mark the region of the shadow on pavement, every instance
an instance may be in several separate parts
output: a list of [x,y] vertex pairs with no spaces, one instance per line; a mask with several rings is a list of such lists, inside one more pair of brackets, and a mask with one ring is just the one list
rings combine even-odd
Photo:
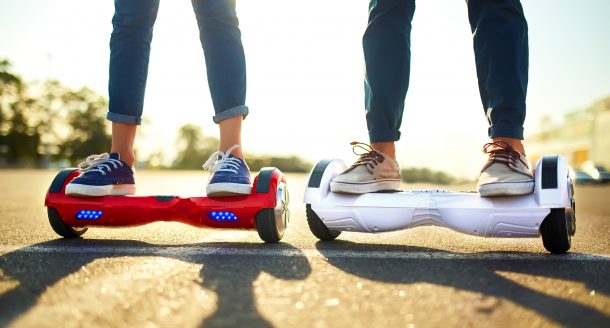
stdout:
[[[67,240],[59,239],[33,245],[0,256],[0,268],[5,276],[19,282],[18,286],[0,295],[0,326],[6,326],[33,307],[44,291],[65,277],[76,272],[96,259],[129,256],[148,256],[173,258],[191,263],[203,265],[200,275],[203,281],[202,286],[216,293],[218,299],[216,312],[204,320],[200,325],[208,327],[223,326],[270,327],[273,326],[264,319],[256,308],[253,287],[253,283],[262,272],[266,272],[279,279],[288,280],[304,280],[312,271],[307,259],[299,250],[285,243],[271,244],[259,244],[220,242],[179,245],[159,246],[136,241],[112,240],[91,240],[85,239]],[[276,257],[264,256],[240,256],[238,261],[228,261],[226,256],[215,254],[204,254],[198,255],[188,254],[188,250],[196,250],[202,247],[235,248],[287,250],[298,255],[289,257],[283,256]],[[66,254],[59,252],[42,253],[36,250],[42,247],[71,247],[84,250],[77,253],[72,251]],[[98,247],[109,248],[108,252],[88,252],[86,250]],[[175,255],[159,254],[159,250],[175,249]],[[120,251],[122,247],[134,250],[132,254],[128,252]],[[113,253],[111,248],[117,248],[117,252]]]
[[[610,316],[593,308],[561,298],[545,294],[516,283],[499,275],[497,271],[525,274],[580,282],[589,288],[606,295],[610,294],[609,282],[610,268],[607,260],[593,261],[561,261],[560,256],[549,254],[547,256],[558,260],[546,259],[541,261],[532,259],[515,260],[477,259],[458,259],[434,258],[434,253],[443,254],[451,252],[412,246],[365,244],[338,240],[330,242],[319,242],[315,244],[319,252],[328,258],[328,263],[347,273],[377,282],[409,284],[414,283],[427,283],[446,286],[509,300],[526,308],[530,309],[554,322],[566,326],[590,327],[595,326],[607,326],[610,321]],[[339,250],[354,252],[377,251],[412,253],[425,253],[431,258],[413,259],[336,257],[332,253]]]

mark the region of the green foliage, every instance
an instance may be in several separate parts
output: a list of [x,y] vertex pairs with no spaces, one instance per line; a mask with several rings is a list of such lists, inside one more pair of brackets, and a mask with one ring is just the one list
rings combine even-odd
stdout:
[[401,170],[401,176],[403,181],[409,183],[424,183],[445,184],[449,184],[454,183],[456,179],[452,176],[444,172],[440,171],[433,171],[427,168],[409,168]]
[[11,64],[6,60],[0,60],[0,137],[6,135],[8,132],[10,112],[16,100],[20,98],[22,93],[22,82],[20,77],[10,72]]
[[7,60],[0,60],[0,159],[4,158],[8,165],[25,165],[37,163],[40,157],[38,150],[41,139],[41,134],[38,126],[40,122],[32,122],[29,118],[30,113],[36,110],[32,105],[34,100],[28,97],[25,91],[22,79],[17,75],[10,71],[11,65]]
[[[177,141],[178,149],[177,157],[171,166],[172,169],[198,169],[211,154],[219,149],[219,139],[212,137],[205,137],[200,127],[188,124],[180,128]],[[247,162],[252,172],[259,171],[262,167],[266,167],[270,166],[278,168],[284,172],[307,172],[311,169],[311,164],[304,161],[300,158],[295,156],[286,157],[270,156],[262,156],[246,155]]]
[[107,151],[111,143],[111,138],[107,130],[105,115],[107,104],[106,100],[101,96],[89,89],[85,88],[77,91],[68,91],[62,95],[62,100],[64,108],[68,110],[68,123],[71,131],[59,146],[59,152],[56,157],[70,160],[72,163],[83,159],[92,154],[99,154]]
[[246,156],[248,165],[253,172],[259,171],[262,167],[275,167],[279,168],[283,172],[289,172],[304,173],[309,172],[312,166],[311,164],[296,156],[285,157],[271,156]]
[[[11,63],[7,60],[0,60],[0,165],[21,166],[41,166],[49,163],[50,159],[68,160],[74,164],[90,155],[108,151],[111,141],[105,116],[107,109],[107,100],[88,88],[73,90],[56,81],[46,81],[42,83],[24,83],[20,76],[11,71]],[[170,167],[176,169],[199,169],[203,163],[211,154],[219,149],[219,142],[217,138],[204,136],[200,127],[188,124],[180,128],[177,141],[178,154]],[[295,156],[262,156],[246,155],[251,170],[255,172],[266,166],[277,167],[285,172],[309,172],[311,164]],[[160,168],[163,162],[163,153],[159,152],[150,156],[150,166]]]
[[25,165],[29,163],[36,163],[40,157],[38,150],[40,143],[40,134],[36,130],[31,128],[26,124],[26,120],[22,112],[16,111],[12,116],[10,120],[11,129],[8,133],[0,136],[0,143],[4,150],[4,156],[6,156],[8,164],[15,165]]
[[[107,131],[104,116],[106,109],[106,99],[87,88],[75,91],[68,88],[55,81],[48,81],[42,84],[24,83],[20,77],[12,72],[10,62],[6,60],[0,60],[0,165],[23,166],[41,165],[44,157],[48,158],[53,157],[74,161],[82,159],[91,154],[105,152],[110,144],[110,138]],[[30,95],[32,89],[35,96]]]
[[188,124],[181,127],[178,133],[178,138],[177,142],[178,148],[178,154],[172,165],[172,168],[177,169],[199,169],[203,163],[213,152],[217,151],[219,147],[219,143],[218,139],[210,137],[204,137],[201,128],[194,125]]

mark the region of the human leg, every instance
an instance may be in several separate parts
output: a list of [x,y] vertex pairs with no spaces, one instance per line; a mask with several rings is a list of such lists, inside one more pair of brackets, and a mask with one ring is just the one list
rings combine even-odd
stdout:
[[525,151],[522,141],[526,107],[525,103],[528,79],[528,40],[527,25],[521,4],[518,0],[489,1],[479,0],[467,0],[469,20],[473,34],[473,40],[480,95],[486,116],[490,125],[488,133],[493,142],[485,146],[485,151],[490,154],[479,178],[478,189],[482,196],[518,195],[533,192],[533,177],[525,156]]
[[244,117],[240,115],[218,122],[220,131],[220,150],[211,155],[207,162],[202,167],[212,173],[206,188],[206,195],[214,197],[247,194],[251,194],[251,188],[250,171],[245,160],[241,145],[241,124]]
[[148,69],[149,57],[154,25],[158,10],[159,0],[115,0],[115,13],[112,20],[113,26],[110,42],[109,89],[109,112],[107,117],[110,121],[127,124],[140,124],[141,120]]
[[141,123],[150,52],[150,44],[152,40],[153,29],[159,6],[159,0],[115,0],[115,13],[112,20],[113,26],[110,43],[109,88],[109,112],[107,116],[112,122],[112,141],[111,152],[118,152],[122,160],[133,166],[135,155],[133,149],[137,125]]
[[244,51],[241,39],[241,33],[235,7],[235,0],[191,0],[195,12],[199,29],[201,44],[204,52],[208,79],[208,84],[214,107],[215,115],[212,120],[217,123],[238,116],[246,117],[248,113],[248,108],[245,104],[246,92],[246,67]]
[[369,6],[369,16],[367,28],[363,37],[363,48],[365,60],[365,99],[366,119],[371,145],[370,150],[357,143],[352,143],[355,148],[363,148],[365,151],[353,165],[330,182],[331,192],[362,193],[401,188],[399,169],[396,159],[395,143],[400,137],[400,128],[409,81],[410,67],[410,41],[411,23],[415,8],[415,1],[387,0],[371,0]]
[[250,170],[246,163],[241,147],[241,125],[243,118],[242,116],[236,116],[219,122],[220,133],[221,137],[220,142],[220,150],[212,154],[203,166],[204,169],[210,171],[211,173],[206,190],[207,195],[213,197],[247,194],[251,194],[251,187]]
[[112,135],[111,152],[115,152],[120,154],[120,158],[124,161],[132,167],[135,161],[134,145],[137,125],[133,124],[127,124],[116,122],[112,122]]
[[220,132],[220,144],[219,146],[221,151],[226,151],[234,145],[238,145],[239,147],[234,149],[231,153],[237,157],[244,159],[242,147],[241,136],[241,128],[243,120],[243,116],[239,115],[240,116],[235,116],[225,120],[223,120],[218,123]]
[[409,83],[410,67],[410,43],[411,23],[415,8],[415,1],[393,0],[371,0],[369,6],[369,15],[368,24],[363,37],[363,48],[365,60],[365,108],[370,143],[394,142],[400,138],[400,131],[405,99]]
[[220,135],[220,150],[212,155],[204,165],[204,169],[208,169],[212,173],[206,189],[208,196],[227,196],[251,193],[250,172],[244,158],[241,139],[242,120],[248,115],[248,108],[245,104],[246,90],[246,70],[244,53],[235,6],[235,0],[191,0],[196,16],[200,33],[200,39],[205,57],[209,87],[215,111],[213,119],[219,125]]
[[490,125],[488,132],[490,138],[506,138],[523,140],[523,124],[526,112],[526,97],[528,78],[528,30],[522,7],[518,0],[498,0],[494,1],[476,0],[468,0],[468,6],[469,20],[473,34],[473,41],[479,89],[484,110]]
[[112,123],[112,141],[110,154],[94,155],[88,157],[86,161],[80,164],[81,174],[66,186],[66,194],[82,196],[126,195],[135,193],[135,182],[132,166],[135,160],[133,148],[137,126],[141,121],[142,112],[153,26],[156,18],[159,0],[115,0],[115,13],[112,20],[113,26],[110,43],[109,92],[109,110],[107,117]]

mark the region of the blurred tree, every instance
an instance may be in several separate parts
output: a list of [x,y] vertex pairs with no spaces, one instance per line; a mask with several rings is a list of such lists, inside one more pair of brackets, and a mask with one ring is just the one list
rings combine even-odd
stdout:
[[[9,119],[13,104],[21,98],[22,90],[22,81],[20,77],[10,72],[11,65],[8,60],[0,60],[0,138],[1,138],[7,135],[10,129]],[[6,144],[1,142],[4,139],[0,139],[0,144],[6,148]]]
[[428,168],[408,168],[401,170],[401,176],[403,181],[409,183],[419,183],[417,182],[425,183],[448,184],[455,182],[455,178],[448,174],[444,172],[440,171],[433,171]]
[[26,118],[21,110],[17,109],[20,104],[14,104],[13,109],[14,111],[9,121],[11,127],[8,133],[2,136],[2,145],[4,146],[6,159],[9,165],[17,165],[21,166],[28,165],[36,165],[40,157],[38,150],[40,142],[40,135],[36,129],[28,126]]
[[[73,162],[85,159],[88,155],[107,151],[111,141],[105,116],[107,105],[106,99],[87,88],[74,91],[57,81],[50,80],[39,83],[25,83],[20,76],[11,71],[10,61],[0,59],[0,166],[4,164],[21,166],[26,165],[49,165],[51,155],[56,159],[69,160]],[[205,137],[200,128],[194,125],[185,125],[180,129],[177,140],[178,154],[171,167],[181,169],[197,169],[214,152],[219,149],[219,139],[212,137]],[[308,172],[312,165],[295,156],[283,157],[255,156],[247,155],[248,163],[254,172],[265,166],[275,166],[286,172]],[[153,167],[163,167],[163,152],[151,155],[149,164]]]
[[107,105],[106,99],[88,88],[83,88],[77,91],[67,91],[61,95],[62,106],[68,113],[69,133],[65,139],[59,145],[59,152],[57,156],[63,159],[67,159],[73,162],[83,159],[92,154],[96,154],[107,152],[111,143],[111,139],[105,117]]
[[[212,137],[204,137],[203,133],[200,127],[188,124],[181,127],[178,133],[177,146],[178,144],[178,153],[171,167],[174,169],[198,169],[211,154],[219,149],[219,139]],[[311,169],[311,164],[304,161],[300,158],[295,156],[283,157],[271,156],[262,156],[246,155],[247,162],[252,172],[258,172],[260,168],[268,166],[277,167],[286,172],[307,172]]]
[[178,148],[178,153],[172,165],[172,168],[179,169],[198,169],[212,153],[218,150],[219,146],[219,139],[212,137],[204,137],[203,133],[200,127],[188,124],[183,126],[179,129],[177,142]]
[[7,136],[10,126],[9,122],[8,122],[10,107],[16,98],[19,98],[16,95],[21,93],[21,78],[10,72],[11,63],[7,60],[0,60],[0,162],[6,162],[9,150]]
[[143,163],[145,168],[150,169],[165,169],[168,168],[164,165],[165,159],[164,153],[160,150],[159,150],[150,154],[147,160]]
[[17,98],[21,95],[23,86],[21,77],[15,74],[10,71],[12,64],[7,60],[3,58],[0,62],[0,97],[4,97],[11,96]]
[[289,172],[302,173],[309,172],[312,166],[311,164],[296,156],[283,157],[275,156],[262,156],[246,155],[247,162],[252,172],[258,171],[263,167],[275,167],[279,168],[282,172]]
[[39,148],[41,136],[37,125],[30,118],[31,108],[34,108],[35,100],[27,96],[26,87],[21,78],[10,71],[11,65],[8,60],[0,60],[0,157],[6,164],[13,165],[37,165],[40,158]]
[[44,146],[43,153],[57,156],[59,153],[59,145],[71,134],[70,121],[70,110],[75,109],[66,107],[64,100],[72,91],[67,87],[63,85],[58,81],[54,80],[48,80],[35,86],[39,91],[37,98],[37,104],[40,109],[37,112],[39,116],[37,118],[40,123],[39,127],[42,139],[41,142]]

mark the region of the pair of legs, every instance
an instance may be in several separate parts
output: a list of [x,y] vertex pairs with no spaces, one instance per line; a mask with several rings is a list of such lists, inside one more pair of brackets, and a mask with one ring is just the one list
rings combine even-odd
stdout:
[[[520,2],[516,0],[467,0],[469,20],[473,36],[474,49],[479,89],[484,111],[490,125],[488,132],[493,141],[504,141],[521,153],[525,153],[522,142],[526,107],[525,103],[528,78],[528,44],[527,25]],[[369,21],[363,39],[366,70],[365,89],[366,118],[371,144],[373,148],[395,159],[395,143],[400,137],[400,128],[409,81],[410,65],[410,43],[411,23],[415,9],[415,0],[371,0],[369,10]]]
[[[112,152],[118,152],[123,160],[131,165],[135,160],[133,148],[137,126],[140,124],[143,107],[153,29],[159,7],[159,0],[115,0],[115,14],[113,18],[113,30],[110,43],[109,95],[110,99],[108,118],[112,123]],[[248,113],[248,109],[245,105],[246,87],[246,74],[244,50],[241,41],[241,35],[235,9],[235,0],[191,0],[199,28],[201,45],[204,51],[208,78],[208,83],[215,111],[214,121],[220,125],[220,150],[225,151],[234,145],[241,145],[241,123]],[[238,147],[232,151],[233,155],[243,158],[242,148]]]
[[[110,42],[109,97],[109,111],[107,117],[112,123],[112,142],[110,154],[92,155],[79,166],[83,172],[66,187],[66,194],[88,196],[122,195],[135,193],[135,181],[132,167],[135,160],[134,145],[137,127],[141,123],[153,29],[159,6],[159,0],[115,0],[115,14],[113,18],[113,30]],[[220,127],[220,150],[212,155],[203,167],[213,173],[206,189],[208,196],[219,196],[250,193],[250,173],[244,159],[241,144],[241,125],[248,112],[245,102],[246,90],[246,74],[245,59],[235,7],[235,0],[191,0],[199,28],[201,45],[204,51],[209,85],[215,112],[213,119]]]
[[[488,132],[492,142],[484,146],[484,151],[490,155],[481,172],[477,186],[480,196],[502,196],[527,194],[533,191],[533,177],[524,154],[523,143],[523,124],[525,117],[525,101],[528,77],[528,48],[527,25],[520,2],[516,0],[467,0],[469,20],[473,34],[476,65],[479,89],[484,111],[490,125]],[[386,190],[400,189],[400,174],[396,156],[395,141],[399,140],[405,100],[409,84],[410,64],[410,43],[411,24],[415,9],[415,0],[370,0],[369,18],[363,41],[366,73],[365,80],[365,98],[366,118],[371,146],[353,142],[354,147],[364,151],[356,163],[334,179],[330,185],[331,192],[358,193]]]

